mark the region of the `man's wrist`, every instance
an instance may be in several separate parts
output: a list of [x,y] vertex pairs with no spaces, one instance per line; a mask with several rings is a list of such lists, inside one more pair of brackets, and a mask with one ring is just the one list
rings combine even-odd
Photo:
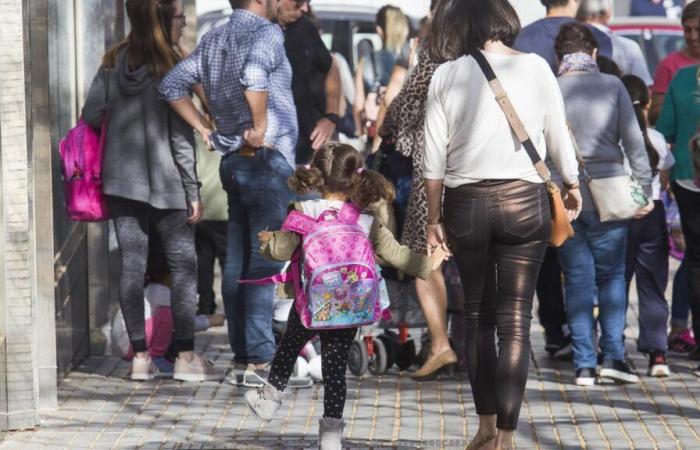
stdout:
[[340,120],[340,117],[336,114],[331,112],[324,114],[324,118],[328,120],[334,124],[335,125],[337,125]]
[[567,190],[572,190],[579,189],[580,185],[580,182],[578,180],[572,183],[568,183],[564,182],[563,185]]

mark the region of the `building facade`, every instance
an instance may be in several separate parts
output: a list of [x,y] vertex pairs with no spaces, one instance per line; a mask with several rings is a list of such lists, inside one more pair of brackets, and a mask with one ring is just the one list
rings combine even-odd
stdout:
[[[84,98],[106,50],[124,37],[128,27],[124,11],[125,0],[0,0],[0,167],[0,430],[32,428],[38,426],[40,413],[57,407],[57,385],[62,377],[88,355],[101,355],[109,352],[107,335],[117,306],[117,248],[110,223],[90,224],[71,222],[65,214],[58,150],[58,141],[77,121]],[[189,22],[194,26],[195,0],[185,0]],[[189,46],[193,49],[195,30],[189,30]]]

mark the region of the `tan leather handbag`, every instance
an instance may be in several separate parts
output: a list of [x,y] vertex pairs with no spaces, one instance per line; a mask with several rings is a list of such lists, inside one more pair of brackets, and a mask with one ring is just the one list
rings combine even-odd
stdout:
[[551,180],[551,173],[540,157],[523,124],[490,65],[481,51],[477,50],[470,54],[476,60],[487,79],[491,88],[513,131],[525,149],[539,175],[543,180],[549,196],[552,222],[552,228],[549,242],[552,247],[559,247],[575,234],[568,218],[560,190]]

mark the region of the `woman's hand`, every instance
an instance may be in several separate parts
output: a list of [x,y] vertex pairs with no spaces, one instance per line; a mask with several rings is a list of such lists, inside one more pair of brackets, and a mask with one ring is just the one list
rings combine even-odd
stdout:
[[269,242],[272,238],[274,233],[266,230],[258,233],[258,239],[261,244],[265,244]]
[[640,208],[637,212],[635,216],[635,219],[640,219],[652,212],[654,209],[655,205],[653,200],[649,200],[648,204],[644,207]]
[[427,224],[427,244],[429,253],[431,248],[435,248],[441,246],[445,244],[444,231],[442,223],[436,224]]
[[451,256],[451,254],[445,245],[439,245],[433,249],[429,245],[427,249],[429,257],[431,261],[431,266],[433,271],[438,270],[442,266],[443,262],[447,261]]
[[190,202],[189,215],[187,222],[189,224],[195,224],[201,221],[203,216],[204,209],[203,205],[201,201]]
[[575,187],[570,189],[564,188],[562,195],[563,200],[566,211],[568,220],[572,222],[578,218],[581,212],[582,208],[582,198],[579,187]]

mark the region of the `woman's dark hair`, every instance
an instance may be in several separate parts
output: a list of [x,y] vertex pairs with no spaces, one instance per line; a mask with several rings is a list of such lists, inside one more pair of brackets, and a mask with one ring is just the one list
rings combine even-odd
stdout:
[[700,1],[690,1],[684,8],[682,12],[681,23],[683,23],[688,20],[700,17]]
[[364,162],[362,156],[350,145],[333,142],[325,145],[315,153],[309,165],[297,168],[288,183],[291,189],[300,194],[305,194],[313,191],[345,193],[354,204],[361,208],[365,208],[381,200],[392,202],[395,196],[395,191],[392,185],[378,172],[364,168]]
[[569,4],[570,0],[540,0],[541,4],[548,10],[552,8],[553,7],[561,6],[565,6]]
[[576,53],[585,53],[592,55],[594,50],[598,48],[597,42],[592,32],[589,27],[581,23],[575,22],[571,22],[561,26],[560,30],[555,40],[554,48],[557,58],[561,61],[565,55]]
[[159,80],[163,77],[182,59],[174,47],[171,38],[171,32],[175,11],[175,0],[126,0],[126,7],[127,13],[131,26],[131,30],[127,38],[110,49],[103,58],[103,64],[109,68],[114,68],[117,63],[117,58],[120,51],[125,48],[127,53],[127,62],[130,68],[135,68],[146,65],[153,76]]
[[658,153],[648,135],[647,128],[647,123],[644,111],[650,103],[649,89],[645,82],[637,76],[631,75],[626,75],[622,77],[622,81],[632,101],[637,119],[643,135],[646,149],[652,172],[655,174],[659,171],[658,169],[660,158]]
[[617,64],[611,59],[603,55],[598,54],[596,61],[601,73],[612,75],[616,76],[618,78],[622,78],[622,74],[621,70]]
[[491,40],[503,42],[506,46],[513,46],[521,29],[521,25],[517,13],[508,0],[440,0],[435,10],[427,45],[428,53],[431,59],[437,62],[443,62],[454,59],[478,49],[482,49],[486,43]]

